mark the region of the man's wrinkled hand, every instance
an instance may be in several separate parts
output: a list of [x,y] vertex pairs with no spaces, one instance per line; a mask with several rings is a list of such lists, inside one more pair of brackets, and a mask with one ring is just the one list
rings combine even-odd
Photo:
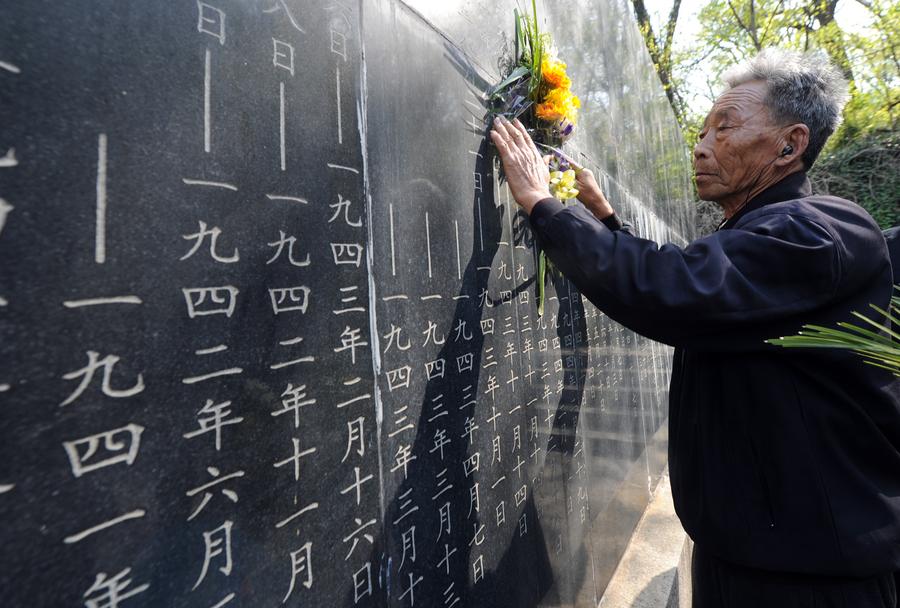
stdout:
[[592,172],[589,169],[581,168],[576,172],[576,184],[579,191],[577,198],[596,217],[601,220],[613,215],[614,211],[610,204],[604,195]]
[[523,125],[517,118],[512,123],[502,117],[497,117],[494,122],[491,138],[499,153],[508,185],[513,197],[526,213],[530,214],[532,209],[540,200],[551,197],[549,189],[549,170]]

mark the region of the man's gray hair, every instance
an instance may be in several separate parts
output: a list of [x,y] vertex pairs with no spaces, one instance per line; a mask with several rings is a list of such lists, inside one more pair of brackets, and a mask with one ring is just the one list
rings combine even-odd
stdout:
[[746,63],[728,70],[723,77],[728,89],[747,82],[759,80],[765,81],[768,86],[766,104],[774,121],[779,124],[804,123],[809,129],[809,144],[802,157],[805,168],[809,169],[823,148],[827,140],[841,122],[841,112],[848,98],[848,84],[840,70],[830,62],[823,52],[800,53],[768,47]]

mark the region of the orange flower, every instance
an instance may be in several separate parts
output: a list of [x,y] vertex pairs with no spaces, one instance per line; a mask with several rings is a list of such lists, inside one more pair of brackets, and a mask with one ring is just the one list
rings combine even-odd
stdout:
[[578,108],[581,106],[580,99],[565,88],[556,88],[549,91],[544,98],[543,102],[537,105],[535,109],[536,114],[539,119],[550,121],[556,121],[564,119],[574,124],[577,122]]
[[571,81],[566,72],[566,64],[556,59],[550,59],[545,57],[542,61],[541,71],[542,79],[552,88],[561,88],[568,89],[571,85]]

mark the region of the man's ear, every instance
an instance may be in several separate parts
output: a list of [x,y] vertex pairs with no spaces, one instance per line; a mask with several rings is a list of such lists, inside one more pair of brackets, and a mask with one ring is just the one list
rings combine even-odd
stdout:
[[801,159],[809,144],[809,127],[801,122],[788,126],[784,135],[785,148],[790,145],[791,153],[783,154],[777,159],[776,164],[783,165],[791,165],[796,161]]

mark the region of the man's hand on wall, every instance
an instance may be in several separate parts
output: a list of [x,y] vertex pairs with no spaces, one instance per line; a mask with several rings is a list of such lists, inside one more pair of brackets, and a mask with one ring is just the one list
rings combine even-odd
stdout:
[[511,122],[502,117],[497,117],[494,122],[491,138],[499,153],[509,188],[516,202],[529,214],[538,201],[551,197],[549,189],[549,170],[523,125],[517,119]]

